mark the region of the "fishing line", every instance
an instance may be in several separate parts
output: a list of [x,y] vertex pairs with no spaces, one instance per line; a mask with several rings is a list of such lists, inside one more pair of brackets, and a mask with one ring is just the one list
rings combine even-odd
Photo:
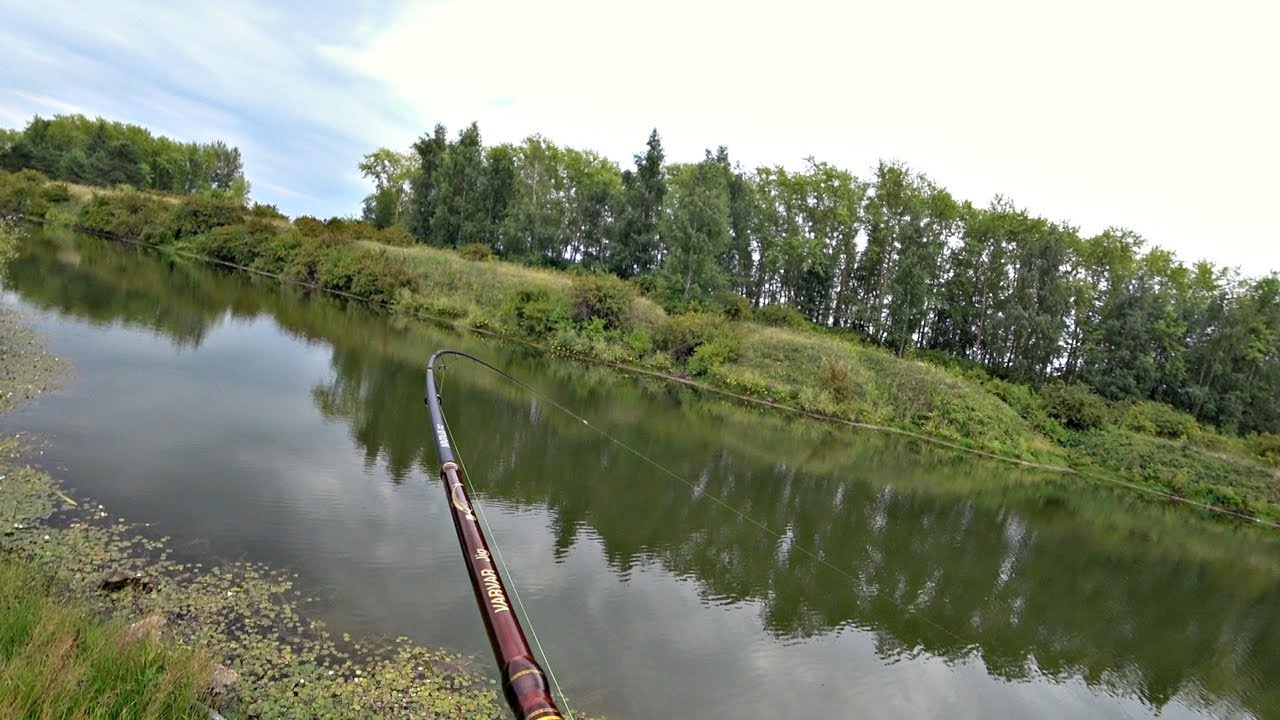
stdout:
[[[466,358],[483,366],[518,385],[544,401],[582,423],[613,443],[687,486],[691,490],[697,491],[695,484],[621,440],[525,382],[485,361],[463,352],[450,350],[442,352]],[[702,496],[708,498],[740,519],[753,525],[780,541],[785,539],[783,535],[746,514],[713,494],[703,492]],[[790,546],[855,584],[859,581],[846,571],[838,567],[820,555],[809,550],[793,540]],[[887,599],[908,614],[915,616],[919,620],[959,642],[966,649],[973,645],[956,633],[923,616],[909,610],[891,598]],[[435,391],[428,387],[428,392]]]
[[1215,506],[1193,499],[1179,496],[1172,493],[1154,488],[1147,487],[1115,478],[1111,478],[1091,472],[1078,470],[1074,472],[1081,477],[1113,484],[1135,491],[1146,493],[1164,499],[1184,503],[1202,509],[1229,516],[1239,520],[1249,521],[1276,529],[1280,529],[1280,523],[1274,522],[1261,517],[1255,517],[1241,512]]
[[[524,618],[539,654],[542,658],[549,678],[564,707],[564,711],[569,720],[574,720],[574,715],[569,705],[568,700],[560,685],[548,656],[541,642],[531,617],[523,603],[512,573],[509,570],[481,503],[476,495],[469,470],[453,436],[447,416],[441,415],[449,441],[463,474],[463,480],[467,483],[472,507],[484,527],[489,543],[500,566],[503,575],[520,611],[520,616]],[[440,384],[438,395],[443,401],[443,379]]]

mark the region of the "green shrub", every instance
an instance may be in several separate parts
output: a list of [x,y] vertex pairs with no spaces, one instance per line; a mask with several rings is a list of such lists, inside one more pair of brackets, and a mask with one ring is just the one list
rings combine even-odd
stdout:
[[699,344],[688,360],[688,367],[690,372],[695,375],[708,375],[716,369],[737,359],[740,353],[740,344],[735,336],[723,335]]
[[[327,236],[306,235],[299,230],[296,235],[297,244],[292,256],[282,274],[286,280],[310,286],[320,286],[320,269],[328,254],[342,243]],[[288,242],[281,239],[276,242]]]
[[[1042,395],[1038,394],[1029,386],[1010,382],[988,376],[983,372],[980,379],[966,377],[980,384],[1011,408],[1034,429],[1060,444],[1067,439],[1067,431],[1061,422],[1050,415],[1046,410]],[[971,371],[961,371],[962,376],[968,376]]]
[[0,279],[3,279],[8,264],[17,257],[17,247],[20,240],[23,235],[19,225],[0,218]]
[[261,258],[271,250],[278,229],[268,221],[258,218],[252,218],[245,223],[225,225],[213,228],[202,237],[197,247],[203,254],[218,260],[240,266],[272,271],[262,267]]
[[1270,470],[1251,462],[1204,451],[1185,443],[1146,436],[1121,429],[1083,431],[1075,435],[1069,443],[1075,459],[1125,479],[1164,489],[1177,496],[1251,515],[1280,516],[1280,491]]
[[1254,436],[1250,441],[1250,448],[1255,455],[1271,465],[1280,465],[1280,434],[1274,433],[1266,433]]
[[624,341],[630,353],[632,359],[638,359],[643,357],[653,349],[653,340],[649,331],[642,327],[636,327],[625,336]]
[[544,288],[518,290],[508,306],[507,313],[511,318],[513,325],[520,334],[534,338],[540,337],[569,322],[569,316],[564,304],[560,298],[554,297],[550,291]]
[[379,232],[377,228],[371,224],[363,221],[351,218],[332,217],[324,222],[324,233],[344,242],[376,240]]
[[1141,401],[1128,405],[1123,411],[1123,423],[1126,428],[1134,431],[1172,439],[1186,439],[1197,430],[1198,424],[1193,417],[1168,405],[1151,401]]
[[141,193],[130,192],[117,194],[95,194],[77,215],[75,223],[79,228],[107,234],[125,240],[136,241],[151,233],[154,229],[169,212],[169,208],[165,202]]
[[56,182],[44,186],[42,193],[43,199],[49,203],[58,204],[68,202],[73,198],[70,189],[66,182]]
[[400,247],[407,247],[415,244],[415,239],[402,224],[395,224],[380,230],[377,237],[377,241],[382,244]]
[[748,300],[735,292],[727,291],[720,291],[715,293],[707,304],[709,310],[716,312],[731,320],[739,320],[748,317],[752,311]]
[[730,335],[723,319],[718,316],[702,313],[671,316],[657,326],[653,341],[657,348],[668,353],[675,362],[683,363],[691,357],[700,346],[706,343]]
[[[733,391],[751,396],[771,399],[773,395],[769,382],[757,373],[739,366],[721,366],[712,369],[710,373],[715,379]],[[664,354],[661,359],[668,359]]]
[[207,233],[216,228],[237,225],[244,221],[246,214],[245,210],[239,203],[225,198],[203,195],[186,196],[171,211],[166,219],[155,228],[146,234],[146,239],[155,242],[175,241]]
[[276,205],[257,202],[254,202],[249,210],[249,214],[255,217],[272,220],[288,220],[287,216],[280,211]]
[[309,237],[320,237],[326,232],[324,223],[313,217],[304,215],[298,217],[293,220],[294,227],[301,233]]
[[416,281],[400,259],[392,257],[384,251],[368,250],[349,244],[335,244],[320,255],[315,270],[316,284],[323,289],[350,294],[363,299],[375,302],[388,302],[400,288],[412,288]]
[[573,276],[569,292],[570,315],[575,322],[584,323],[597,319],[601,320],[606,330],[624,329],[634,297],[633,291],[626,283],[611,275],[599,274],[577,274]]
[[1049,416],[1068,429],[1082,431],[1101,428],[1109,424],[1111,417],[1110,408],[1107,401],[1083,386],[1054,383],[1042,387],[1039,393],[1042,405]]
[[842,365],[827,357],[823,362],[822,385],[835,401],[842,403],[847,402],[852,399],[854,392],[848,370]]
[[[284,277],[293,263],[297,262],[300,247],[304,241],[303,237],[294,227],[280,227],[273,224],[273,231],[261,244],[257,249],[257,256],[252,265],[253,269]],[[269,223],[270,221],[262,219],[251,219],[251,222]]]
[[43,193],[48,179],[40,173],[32,170],[23,170],[16,173],[6,173],[0,179],[0,216],[18,214],[34,218],[43,217],[49,210],[49,202]]
[[458,248],[457,252],[463,259],[471,261],[488,261],[493,259],[495,255],[491,247],[483,243],[469,243]]
[[371,302],[383,303],[388,302],[402,289],[417,290],[418,278],[412,274],[401,257],[392,255],[382,250],[360,249],[357,253],[355,270],[345,291]]
[[613,360],[617,354],[613,349],[614,345],[611,341],[611,335],[616,335],[605,329],[604,321],[600,318],[592,318],[583,323],[571,323],[563,322],[556,325],[549,339],[552,351],[609,360]]
[[779,327],[804,328],[810,325],[809,320],[799,311],[792,307],[778,304],[770,304],[757,309],[753,313],[753,319],[764,324]]
[[627,282],[640,294],[647,296],[655,294],[658,290],[659,283],[657,273],[647,273],[630,278]]

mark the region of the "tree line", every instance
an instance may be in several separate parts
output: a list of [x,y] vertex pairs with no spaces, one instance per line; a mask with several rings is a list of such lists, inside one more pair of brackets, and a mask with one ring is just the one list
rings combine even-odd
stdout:
[[383,148],[366,155],[359,168],[375,185],[363,206],[364,219],[381,228],[402,224],[418,241],[448,248],[482,243],[508,259],[560,267],[576,266],[632,279],[674,310],[706,308],[741,297],[754,308],[787,305],[819,325],[851,332],[902,355],[921,354],[983,370],[1020,384],[1082,383],[1111,400],[1148,399],[1165,402],[1232,432],[1280,431],[1280,277],[1252,277],[1204,261],[1188,264],[1121,227],[1084,237],[1075,226],[1038,217],[1001,196],[984,206],[961,200],[905,164],[881,161],[866,178],[809,157],[798,171],[775,165],[744,170],[722,146],[695,163],[667,163],[657,130],[627,169],[592,151],[563,147],[535,134],[518,144],[483,145],[475,123],[451,138],[440,124],[403,153]]
[[240,150],[221,141],[206,143],[180,142],[154,134],[140,126],[77,115],[59,115],[50,119],[34,117],[23,130],[0,129],[0,168],[13,172],[30,168],[56,180],[106,187],[126,185],[139,189],[184,194],[222,192],[242,200],[247,198],[249,187],[244,175]]

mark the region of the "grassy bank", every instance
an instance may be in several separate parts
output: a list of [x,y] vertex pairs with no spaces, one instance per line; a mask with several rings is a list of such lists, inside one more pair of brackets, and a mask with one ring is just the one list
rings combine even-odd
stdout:
[[[0,437],[0,720],[44,718],[208,718],[207,706],[217,706],[228,720],[259,718],[502,718],[508,716],[495,688],[470,658],[422,648],[405,639],[364,641],[333,636],[324,625],[308,618],[308,603],[294,588],[292,575],[250,562],[182,563],[172,560],[166,539],[154,537],[87,498],[74,498],[56,479],[25,462],[31,452],[18,437]],[[47,390],[65,367],[12,309],[0,307],[0,415]]]
[[0,556],[0,718],[140,718],[160,720],[209,717],[198,705],[207,701],[205,689],[213,665],[201,655],[186,649],[169,648],[149,637],[117,623],[104,623],[80,603],[70,602],[43,575],[24,564]]
[[480,245],[456,251],[413,245],[401,229],[380,230],[349,220],[286,219],[268,208],[247,209],[207,197],[176,198],[132,192],[89,192],[25,173],[0,178],[0,212],[15,212],[119,239],[187,253],[374,302],[406,317],[447,321],[461,328],[497,334],[566,355],[728,393],[741,399],[857,425],[889,429],[1016,461],[1076,468],[1099,477],[1124,481],[1248,516],[1280,521],[1280,442],[1275,435],[1244,438],[1223,435],[1166,406],[1153,403],[1114,404],[1076,387],[1051,386],[1036,390],[926,358],[899,357],[848,334],[812,326],[792,311],[774,307],[752,310],[735,297],[703,304],[671,316],[637,286],[604,276],[567,273],[497,261]]

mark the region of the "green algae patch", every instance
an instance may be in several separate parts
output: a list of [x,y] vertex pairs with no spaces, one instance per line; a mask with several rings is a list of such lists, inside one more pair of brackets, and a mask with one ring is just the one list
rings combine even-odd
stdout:
[[211,567],[172,559],[166,539],[148,537],[98,504],[81,500],[72,505],[50,475],[15,463],[21,453],[15,438],[5,440],[0,461],[0,506],[6,527],[0,537],[0,556],[35,569],[72,601],[84,604],[100,617],[128,623],[143,618],[162,618],[160,636],[174,645],[191,648],[217,660],[239,678],[221,700],[227,718],[422,718],[503,718],[505,713],[494,682],[484,677],[470,657],[422,648],[405,638],[360,640],[334,636],[322,623],[305,617],[306,601],[287,573],[255,563],[235,562]]

